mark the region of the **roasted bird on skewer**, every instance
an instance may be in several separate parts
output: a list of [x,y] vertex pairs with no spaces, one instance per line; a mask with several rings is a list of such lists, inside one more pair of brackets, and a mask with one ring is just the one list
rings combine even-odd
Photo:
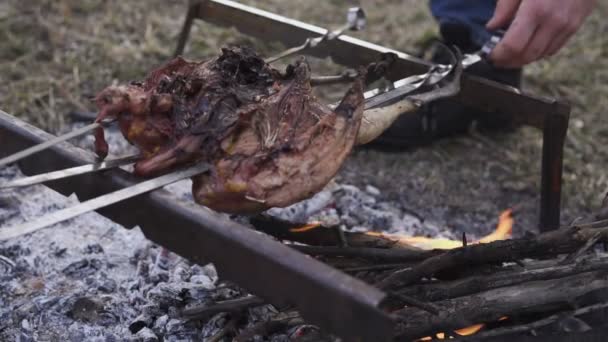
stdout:
[[[190,62],[178,57],[150,73],[143,82],[109,87],[100,92],[95,101],[99,109],[97,121],[109,118],[116,118],[125,138],[140,149],[144,158],[135,164],[135,174],[143,176],[151,176],[171,171],[181,165],[203,162],[213,165],[210,172],[193,177],[193,194],[196,201],[215,210],[230,213],[255,213],[274,207],[284,207],[309,197],[322,189],[337,172],[354,145],[361,122],[364,104],[363,91],[365,70],[361,70],[342,100],[334,110],[323,104],[312,94],[309,66],[303,59],[288,67],[285,74],[275,70],[249,48],[223,48],[220,56],[201,62]],[[99,128],[96,134],[96,153],[104,158],[108,151],[108,146],[104,139],[103,128]]]

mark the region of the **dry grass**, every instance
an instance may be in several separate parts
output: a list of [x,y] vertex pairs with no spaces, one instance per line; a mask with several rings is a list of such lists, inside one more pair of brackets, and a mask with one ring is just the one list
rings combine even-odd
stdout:
[[[114,82],[141,78],[150,68],[163,62],[171,56],[185,11],[186,1],[52,0],[4,0],[0,6],[0,108],[53,132],[63,128],[70,110],[91,109],[90,97],[105,86]],[[599,7],[576,37],[559,56],[526,68],[526,85],[528,90],[540,94],[567,98],[575,105],[566,149],[565,172],[566,187],[565,204],[571,216],[581,214],[596,206],[608,187],[607,173],[608,153],[604,148],[608,143],[608,118],[604,113],[608,100],[608,42],[604,35],[608,33],[608,24],[604,19],[608,5],[602,0]],[[414,51],[422,41],[435,34],[436,29],[423,0],[362,0],[362,6],[368,11],[369,27],[357,36],[402,50]],[[371,165],[363,165],[368,154],[355,156],[356,167],[349,166],[347,174],[357,174],[381,164],[387,180],[397,178],[406,162],[411,174],[424,176],[425,192],[441,194],[452,186],[443,175],[458,163],[463,174],[473,173],[465,158],[457,156],[465,145],[482,154],[492,150],[486,143],[476,147],[479,141],[464,138],[448,140],[423,151],[400,157],[375,156],[384,161]],[[489,137],[491,144],[499,146],[495,163],[499,169],[508,169],[508,175],[501,182],[521,182],[525,189],[536,189],[538,185],[538,163],[540,134],[524,128],[515,134]],[[248,0],[242,2],[324,26],[340,25],[344,9],[355,1],[314,1]],[[253,43],[265,54],[280,50],[279,46],[254,41],[234,31],[218,28],[199,22],[195,26],[186,53],[189,58],[201,58],[215,53],[221,45],[231,43]],[[326,72],[336,68],[326,61],[315,61],[315,70]],[[449,207],[466,209],[460,197],[446,198]],[[510,150],[512,158],[500,160],[500,149]],[[405,190],[406,182],[392,188]],[[375,183],[389,186],[380,179]]]

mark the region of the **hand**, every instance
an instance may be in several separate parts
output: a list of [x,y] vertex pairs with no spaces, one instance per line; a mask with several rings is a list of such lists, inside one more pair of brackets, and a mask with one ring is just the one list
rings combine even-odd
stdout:
[[585,19],[591,12],[597,0],[566,0],[562,1],[550,0],[498,0],[494,15],[486,25],[489,30],[495,30],[503,28],[511,23],[503,38],[493,51],[490,58],[497,66],[516,68],[548,56],[554,55],[580,27]]

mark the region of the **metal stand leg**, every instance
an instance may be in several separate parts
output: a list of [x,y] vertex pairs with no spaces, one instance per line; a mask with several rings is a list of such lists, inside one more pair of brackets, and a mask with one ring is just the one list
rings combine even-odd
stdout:
[[192,26],[195,18],[197,17],[201,7],[201,1],[197,0],[190,0],[188,11],[181,30],[176,48],[174,54],[174,58],[182,54],[185,48],[186,43],[189,37]]
[[568,127],[569,116],[570,110],[569,106],[559,102],[555,104],[556,110],[553,115],[546,115],[543,130],[543,145],[542,158],[541,183],[540,218],[539,227],[541,232],[557,229],[560,225],[561,186],[562,180],[563,158],[563,148]]

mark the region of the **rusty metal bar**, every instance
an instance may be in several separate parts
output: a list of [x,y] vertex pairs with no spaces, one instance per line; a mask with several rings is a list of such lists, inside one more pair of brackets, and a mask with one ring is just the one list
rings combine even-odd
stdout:
[[[230,220],[203,207],[182,201],[168,191],[157,190],[151,193],[127,200],[98,211],[103,215],[127,228],[139,226],[147,238],[196,263],[203,264],[209,261],[214,263],[222,277],[233,281],[271,303],[279,305],[294,305],[307,320],[350,341],[388,341],[392,338],[394,322],[379,308],[386,294],[381,291],[282,244],[269,237]],[[87,174],[45,183],[51,188],[65,195],[76,193],[80,200],[86,200],[108,192],[127,187],[136,183],[135,177],[120,168],[93,174]],[[93,153],[75,147],[67,143],[62,143],[20,162],[19,166],[25,174],[37,173],[90,163],[96,159]],[[0,157],[14,153],[30,146],[52,138],[49,134],[0,111]]]
[[[462,89],[455,100],[491,115],[508,115],[514,117],[517,122],[535,127],[543,131],[543,157],[541,165],[541,191],[539,225],[542,231],[559,227],[560,218],[561,184],[563,146],[568,124],[570,109],[569,105],[557,100],[534,96],[522,92],[518,89],[470,75],[463,75],[461,85]],[[216,25],[235,28],[248,35],[268,41],[278,41],[289,47],[301,44],[306,38],[320,36],[326,33],[326,29],[229,0],[193,0],[188,11],[187,18],[197,18]],[[429,63],[408,54],[345,35],[334,40],[328,41],[305,53],[321,58],[331,57],[336,63],[351,67],[356,67],[376,61],[380,53],[393,52],[398,58],[386,75],[394,80],[425,72],[430,67]],[[176,54],[182,53],[193,21],[186,19]]]
[[540,208],[540,228],[541,232],[557,229],[560,227],[559,215],[561,202],[561,194],[563,163],[563,149],[568,128],[570,107],[556,102],[554,115],[549,115],[545,117],[543,135],[542,170]]

